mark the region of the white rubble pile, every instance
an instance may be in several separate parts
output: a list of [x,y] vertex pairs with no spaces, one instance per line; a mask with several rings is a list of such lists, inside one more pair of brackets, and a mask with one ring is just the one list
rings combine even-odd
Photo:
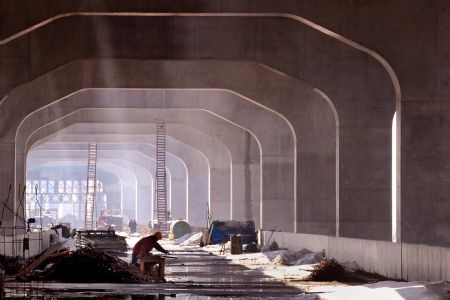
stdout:
[[228,252],[229,251],[231,251],[231,241],[228,241],[225,245],[224,250]]
[[310,274],[315,265],[302,265],[300,266],[274,266],[271,268],[256,268],[263,274],[270,277],[275,278],[282,280],[306,280]]
[[298,259],[295,263],[295,265],[306,265],[319,263],[324,257],[324,255],[322,251],[318,251],[320,252],[309,253],[304,255]]
[[[223,244],[219,244],[207,245],[202,248],[205,251],[213,253],[216,255],[219,255],[227,253],[227,252],[230,253],[231,249],[231,243],[229,240],[225,245]],[[225,252],[222,251],[226,250],[225,251]]]
[[282,250],[278,251],[275,251],[260,253],[243,254],[239,255],[227,255],[226,258],[230,260],[238,261],[241,263],[251,265],[258,265],[271,264],[272,261],[279,255],[284,252],[286,252],[286,250]]
[[212,245],[207,245],[203,247],[203,250],[209,252],[216,254],[219,254],[220,250],[221,250],[222,246],[221,244],[214,244]]
[[277,256],[271,263],[277,264],[284,265],[306,265],[318,263],[324,258],[323,252],[312,252],[306,249],[303,249],[295,252],[287,251]]
[[243,261],[243,263],[248,264],[265,264],[284,265],[288,266],[297,265],[295,266],[304,265],[309,265],[319,263],[324,257],[323,252],[312,252],[306,249],[303,249],[298,251],[293,252],[288,250],[282,250],[266,252],[248,254],[236,255],[231,255],[227,256],[227,259]]
[[180,245],[182,243],[186,241],[196,233],[189,233],[187,234],[186,234],[179,238],[174,240],[174,244],[176,245]]
[[198,246],[200,243],[203,233],[201,232],[194,234],[185,241],[180,244],[180,246]]

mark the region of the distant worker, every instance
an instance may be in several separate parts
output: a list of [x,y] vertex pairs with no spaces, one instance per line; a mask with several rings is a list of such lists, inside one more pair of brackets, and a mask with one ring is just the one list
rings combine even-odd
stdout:
[[132,234],[136,232],[137,230],[137,222],[133,219],[131,219],[129,223],[130,233]]
[[137,263],[137,259],[142,257],[146,255],[154,248],[163,253],[168,254],[169,254],[169,251],[165,250],[158,242],[158,240],[162,239],[162,233],[160,232],[156,232],[155,234],[147,237],[145,237],[138,241],[135,245],[132,252],[132,257],[131,264],[134,265]]

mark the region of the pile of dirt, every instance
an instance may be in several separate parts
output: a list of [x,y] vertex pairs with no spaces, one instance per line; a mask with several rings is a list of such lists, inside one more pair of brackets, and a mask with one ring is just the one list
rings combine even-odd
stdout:
[[77,282],[90,283],[110,282],[111,283],[141,283],[146,282],[146,278],[136,269],[130,266],[122,260],[101,250],[90,247],[85,247],[72,252],[66,256],[61,257],[54,263],[46,266],[42,272],[38,272],[39,277],[45,280],[56,280],[62,282],[68,282],[73,283]]

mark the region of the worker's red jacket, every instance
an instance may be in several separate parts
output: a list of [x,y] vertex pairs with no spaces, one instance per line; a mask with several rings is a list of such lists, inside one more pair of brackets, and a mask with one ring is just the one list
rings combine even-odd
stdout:
[[158,238],[154,235],[150,235],[152,236],[145,237],[138,241],[135,245],[132,252],[133,255],[141,256],[146,254],[152,250],[154,248],[163,253],[168,253],[158,242]]

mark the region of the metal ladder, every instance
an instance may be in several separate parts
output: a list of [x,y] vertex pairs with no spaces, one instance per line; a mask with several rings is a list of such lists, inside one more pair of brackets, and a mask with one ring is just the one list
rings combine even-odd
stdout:
[[165,232],[169,231],[168,230],[167,199],[166,188],[166,174],[165,167],[166,163],[165,159],[166,147],[166,134],[165,123],[161,120],[157,120],[156,141],[156,213],[160,231]]
[[97,150],[97,143],[89,143],[88,150],[88,163],[87,180],[86,195],[85,218],[85,229],[90,230],[94,229],[94,210],[95,204],[96,182],[96,172]]

